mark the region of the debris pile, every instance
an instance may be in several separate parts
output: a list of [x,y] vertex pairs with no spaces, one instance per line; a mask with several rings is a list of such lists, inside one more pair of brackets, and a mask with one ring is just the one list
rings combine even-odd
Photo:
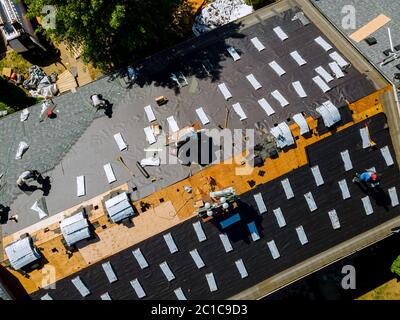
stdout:
[[57,74],[53,73],[49,76],[39,67],[34,65],[29,68],[29,78],[23,82],[23,87],[28,90],[32,96],[37,97],[50,98],[55,96],[58,91],[57,86],[55,83],[57,79]]
[[205,7],[201,12],[195,19],[195,22],[192,28],[194,34],[198,36],[209,31],[245,16],[253,12],[253,7],[249,5],[246,5],[244,0],[216,0]]

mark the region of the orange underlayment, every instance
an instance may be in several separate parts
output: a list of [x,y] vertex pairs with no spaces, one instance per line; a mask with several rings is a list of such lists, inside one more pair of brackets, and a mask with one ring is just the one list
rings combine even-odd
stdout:
[[386,24],[392,20],[388,17],[382,14],[381,14],[356,31],[350,35],[350,38],[357,42],[360,42],[370,36],[370,35],[378,30]]
[[[58,220],[62,219],[61,215],[55,218],[51,217],[28,229],[48,263],[42,270],[35,270],[30,273],[29,279],[8,268],[9,272],[17,278],[28,293],[32,293],[43,286],[49,285],[48,281],[43,284],[43,277],[50,268],[54,267],[56,272],[53,281],[57,281],[74,273],[95,262],[103,259],[154,235],[164,231],[194,215],[194,203],[210,192],[208,178],[212,177],[216,182],[216,190],[227,187],[233,186],[239,195],[252,189],[247,182],[251,180],[255,181],[256,185],[265,183],[307,164],[306,147],[331,135],[330,131],[322,136],[315,133],[309,138],[300,137],[298,125],[292,125],[291,130],[296,139],[297,147],[280,153],[278,159],[267,159],[262,167],[254,169],[249,175],[236,175],[234,171],[247,165],[241,165],[241,156],[230,164],[218,164],[208,167],[189,178],[165,188],[132,204],[139,210],[139,215],[133,219],[134,227],[128,229],[127,227],[109,223],[100,202],[104,194],[86,202],[85,206],[91,204],[100,206],[89,217],[91,224],[95,223],[98,240],[84,243],[69,258],[61,241],[62,237],[59,232]],[[380,95],[393,89],[389,86],[348,106],[353,112],[354,123],[350,123],[337,129],[339,131],[378,113],[383,112]],[[24,230],[14,235],[8,236],[4,239],[4,246],[16,239]],[[317,122],[310,117],[306,119],[312,131],[316,128]],[[140,212],[139,201],[148,204],[148,209],[144,212]],[[183,186],[191,186],[193,190],[192,194],[185,193]],[[115,189],[128,190],[126,184]],[[64,211],[71,213],[80,206]],[[266,171],[263,176],[258,175],[260,170]],[[45,227],[49,229],[44,232]],[[6,260],[3,265],[7,265]]]

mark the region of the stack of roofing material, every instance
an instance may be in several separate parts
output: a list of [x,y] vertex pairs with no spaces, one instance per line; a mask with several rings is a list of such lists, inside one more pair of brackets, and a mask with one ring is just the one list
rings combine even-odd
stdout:
[[267,99],[263,98],[259,100],[258,99],[258,103],[261,107],[267,114],[269,116],[270,116],[275,113],[275,112],[271,106],[266,100]]
[[281,107],[285,107],[285,106],[289,105],[289,103],[283,95],[277,90],[274,91],[270,94],[278,101],[281,106]]
[[196,109],[196,112],[201,121],[203,125],[206,125],[210,123],[210,121],[207,116],[203,108],[201,107]]
[[85,195],[86,194],[85,181],[85,176],[79,176],[75,179],[77,179],[77,196],[80,197]]
[[116,181],[117,180],[114,173],[113,169],[110,163],[107,163],[107,164],[103,166],[104,170],[105,171],[108,182],[108,183],[112,183]]
[[258,193],[254,195],[254,198],[256,202],[258,208],[259,214],[262,214],[267,212],[267,209],[265,204],[261,193]]
[[79,292],[83,298],[91,294],[91,292],[90,291],[82,281],[80,277],[79,276],[74,278],[71,281],[72,283]]
[[239,116],[241,122],[242,121],[247,119],[247,116],[243,110],[240,104],[241,103],[236,103],[232,105],[233,108],[236,114]]
[[205,7],[200,14],[196,17],[195,22],[192,29],[195,35],[198,36],[201,34],[209,31],[245,16],[253,12],[254,11],[252,6],[246,5],[244,0],[216,0]]
[[28,236],[13,243],[5,247],[5,252],[13,269],[20,270],[31,263],[41,258],[41,254],[34,246],[31,238]]
[[290,53],[291,57],[296,61],[299,66],[301,66],[307,63],[299,53],[298,51],[294,51]]
[[274,240],[272,240],[267,243],[267,244],[270,251],[273,259],[275,260],[279,258],[280,256],[280,254]]
[[124,192],[106,201],[105,202],[105,206],[111,221],[115,223],[120,221],[126,218],[130,217],[134,215],[134,211],[132,206],[127,195],[128,194]]
[[84,239],[90,238],[91,237],[89,229],[89,225],[86,217],[85,217],[83,212],[80,212],[72,216],[64,219],[60,224],[61,231],[68,246],[71,246]]
[[299,127],[300,129],[300,134],[303,135],[309,132],[310,130],[307,122],[303,114],[299,113],[293,116],[293,119]]
[[149,122],[152,122],[156,120],[156,117],[155,116],[152,108],[151,105],[147,105],[149,106],[144,107],[144,110],[148,119]]
[[304,98],[308,96],[307,95],[300,81],[294,81],[296,82],[292,82],[292,85],[296,92],[300,98]]
[[17,160],[21,159],[22,157],[22,156],[29,147],[29,146],[26,142],[22,141],[19,144],[15,158]]
[[183,291],[180,286],[179,288],[175,289],[174,292],[178,300],[187,300],[186,296],[185,296]]
[[126,149],[127,149],[127,145],[121,133],[120,132],[116,134],[114,134],[114,138],[117,144],[120,151],[122,151]]
[[229,54],[230,54],[234,61],[236,61],[240,60],[240,56],[234,47],[228,47],[227,50]]
[[329,63],[329,66],[332,71],[335,75],[337,79],[344,77],[344,74],[342,70],[336,61]]
[[339,67],[343,68],[349,65],[349,64],[339,53],[335,51],[336,52],[334,52],[328,55],[339,65]]
[[277,147],[279,148],[283,148],[294,144],[295,142],[292,134],[288,125],[284,122],[280,123],[278,126],[271,129],[270,131],[272,135],[276,138]]
[[287,39],[288,39],[288,37],[286,33],[284,32],[280,26],[276,27],[273,30],[278,37],[283,41]]
[[260,52],[265,49],[265,47],[257,37],[255,37],[251,39],[251,41],[256,49]]
[[186,78],[183,74],[182,72],[176,73],[178,74],[171,73],[170,79],[175,82],[176,82],[179,87],[181,88],[188,85],[187,79]]
[[278,208],[273,210],[273,212],[274,214],[279,227],[282,228],[287,224],[282,212],[281,208],[279,206]]
[[341,117],[338,108],[329,100],[325,102],[319,107],[315,109],[322,117],[325,126],[329,128],[333,126],[333,125],[341,120]]
[[317,206],[315,202],[314,198],[311,192],[307,192],[309,193],[304,194],[304,197],[311,212],[317,210]]

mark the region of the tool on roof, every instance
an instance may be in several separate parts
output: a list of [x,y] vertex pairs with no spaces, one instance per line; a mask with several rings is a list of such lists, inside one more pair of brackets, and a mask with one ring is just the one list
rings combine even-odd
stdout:
[[230,110],[226,105],[225,108],[226,114],[225,116],[224,129],[227,129],[228,127],[228,123]]
[[392,62],[400,59],[400,50],[399,46],[394,47],[390,28],[387,28],[389,40],[390,49],[386,50],[387,54],[384,52],[387,56],[380,64],[381,67],[386,65]]
[[160,106],[167,103],[168,101],[168,99],[164,96],[160,96],[155,99],[156,103]]
[[376,145],[376,143],[372,140],[369,129],[368,124],[366,124],[365,128],[366,128],[368,135],[368,136],[370,143],[371,147],[377,146]]
[[143,174],[145,178],[149,178],[151,176],[148,173],[140,163],[141,162],[137,161],[136,164],[141,173]]
[[135,175],[126,164],[124,160],[120,154],[117,158],[117,159],[129,173],[130,175],[134,177]]

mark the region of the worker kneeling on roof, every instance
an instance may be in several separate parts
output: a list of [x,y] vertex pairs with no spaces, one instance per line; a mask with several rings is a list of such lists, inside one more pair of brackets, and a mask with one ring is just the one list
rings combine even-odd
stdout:
[[107,105],[105,100],[101,98],[103,97],[102,96],[98,94],[94,94],[90,96],[93,106],[98,109],[103,108]]
[[381,179],[381,178],[377,173],[373,171],[368,170],[360,174],[356,173],[356,177],[353,180],[353,182],[355,182],[367,184],[371,186],[371,187],[375,187],[378,186]]
[[18,177],[17,182],[16,182],[19,187],[22,187],[27,186],[27,182],[31,179],[37,180],[40,175],[38,171],[34,170],[29,170],[31,171],[26,171],[24,172]]

